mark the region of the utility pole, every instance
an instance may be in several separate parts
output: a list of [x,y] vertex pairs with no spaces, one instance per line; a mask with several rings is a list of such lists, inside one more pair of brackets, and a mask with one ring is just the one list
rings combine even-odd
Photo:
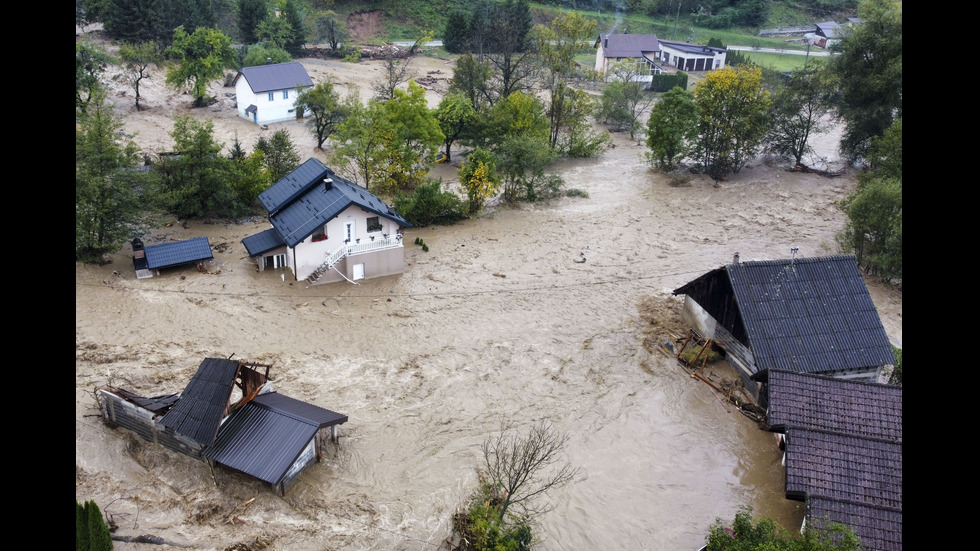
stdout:
[[672,39],[676,39],[676,34],[677,26],[679,19],[679,14],[682,2],[679,0],[678,5],[677,15],[675,21],[675,25],[672,37]]

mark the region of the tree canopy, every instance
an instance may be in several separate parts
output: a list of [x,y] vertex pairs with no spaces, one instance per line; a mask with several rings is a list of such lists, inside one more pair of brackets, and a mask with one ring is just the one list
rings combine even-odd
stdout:
[[665,170],[673,170],[677,165],[691,150],[692,141],[696,138],[700,114],[692,93],[679,87],[675,87],[663,95],[661,99],[653,108],[648,121],[648,131],[647,144],[651,151],[651,160],[659,168]]
[[182,26],[174,30],[172,46],[166,52],[177,61],[169,70],[166,80],[169,86],[178,89],[190,83],[195,106],[204,106],[207,102],[207,87],[213,81],[222,77],[225,69],[235,69],[235,57],[228,37],[214,28],[199,27],[189,35]]
[[699,109],[699,136],[694,149],[701,168],[714,177],[719,177],[727,173],[737,173],[757,153],[765,138],[768,128],[771,99],[768,92],[763,86],[762,70],[754,67],[740,66],[710,71],[694,88],[694,100]]
[[718,518],[707,537],[707,548],[711,551],[859,551],[863,548],[851,529],[843,525],[813,518],[799,538],[791,536],[771,519],[765,518],[754,520],[751,508],[743,507],[737,514],[730,528]]
[[902,117],[902,4],[893,0],[865,0],[859,7],[860,22],[850,29],[833,48],[838,55],[831,57],[830,72],[836,77],[840,92],[838,112],[845,124],[845,130],[841,143],[841,152],[853,159],[861,158],[867,153],[873,138],[883,135],[895,119]]

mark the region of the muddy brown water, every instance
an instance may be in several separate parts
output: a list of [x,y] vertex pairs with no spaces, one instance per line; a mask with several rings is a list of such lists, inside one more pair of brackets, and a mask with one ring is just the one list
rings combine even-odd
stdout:
[[[640,157],[642,146],[616,135],[616,147],[598,159],[571,161],[561,168],[568,185],[589,192],[589,198],[564,198],[548,204],[489,208],[481,217],[452,226],[411,229],[406,234],[406,270],[401,276],[311,287],[274,271],[257,272],[240,239],[268,226],[263,220],[178,224],[153,230],[146,243],[205,235],[218,250],[207,274],[191,268],[170,270],[147,281],[135,279],[127,245],[105,266],[76,265],[76,500],[94,499],[117,522],[119,535],[152,534],[193,549],[225,549],[237,543],[256,549],[437,550],[449,534],[450,517],[474,488],[482,441],[505,427],[521,430],[545,420],[569,435],[566,457],[582,474],[573,484],[548,495],[556,509],[538,519],[535,532],[543,550],[683,550],[699,548],[715,518],[730,520],[743,504],[795,531],[803,518],[803,505],[783,498],[784,474],[775,440],[655,346],[665,335],[684,331],[671,290],[729,261],[737,250],[743,260],[786,258],[794,246],[802,257],[834,254],[833,236],[844,220],[832,203],[854,186],[853,177],[823,178],[757,162],[722,184],[695,175],[685,187],[671,187],[667,177],[649,171]],[[179,392],[205,356],[231,356],[272,364],[278,391],[348,415],[337,446],[327,446],[324,462],[307,470],[283,499],[247,476],[219,470],[213,479],[205,465],[104,426],[97,417],[92,389],[109,382],[148,395]],[[876,286],[872,291],[893,341],[901,346],[901,293]],[[116,542],[117,550],[178,548]],[[454,167],[441,166],[435,173],[452,182]],[[429,253],[412,244],[417,236],[430,246]],[[712,369],[719,379],[727,375],[723,365]]]

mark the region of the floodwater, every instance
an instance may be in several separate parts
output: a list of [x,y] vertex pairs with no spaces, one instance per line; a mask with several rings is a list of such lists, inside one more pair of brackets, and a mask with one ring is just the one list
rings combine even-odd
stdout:
[[[516,208],[491,207],[479,218],[451,226],[413,229],[406,233],[406,270],[401,276],[309,287],[271,270],[258,274],[239,240],[268,226],[262,221],[175,224],[152,233],[146,243],[206,235],[217,250],[209,274],[182,268],[148,280],[135,280],[127,245],[107,267],[76,265],[76,500],[94,499],[118,523],[117,535],[151,534],[194,549],[225,549],[240,543],[255,549],[438,550],[449,534],[451,516],[474,490],[482,443],[505,427],[522,431],[543,420],[569,436],[564,456],[581,472],[573,484],[548,494],[556,508],[537,520],[535,533],[543,550],[683,550],[699,548],[715,518],[729,521],[744,504],[794,530],[800,526],[803,505],[783,498],[784,474],[774,439],[655,345],[685,331],[672,290],[741,254],[741,260],[786,258],[796,246],[800,257],[834,254],[833,236],[844,220],[833,203],[855,185],[852,177],[826,178],[756,163],[720,185],[697,175],[684,187],[671,187],[666,176],[650,172],[640,158],[642,146],[616,135],[616,147],[598,159],[573,161],[561,168],[569,187],[585,189],[590,196]],[[91,390],[109,382],[146,395],[180,391],[205,356],[229,356],[272,364],[277,390],[349,416],[337,445],[327,445],[324,461],[306,471],[283,499],[249,477],[218,469],[213,480],[207,466],[101,425]],[[875,287],[872,291],[893,341],[901,345],[901,291]],[[117,542],[116,550],[178,548]],[[452,181],[454,167],[441,166],[436,173]],[[428,253],[412,243],[417,236],[430,246]],[[723,366],[711,369],[719,379],[726,374]]]

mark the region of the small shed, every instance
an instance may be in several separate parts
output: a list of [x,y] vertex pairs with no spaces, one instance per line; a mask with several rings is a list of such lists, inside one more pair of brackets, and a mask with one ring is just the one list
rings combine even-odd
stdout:
[[197,263],[213,259],[213,252],[207,237],[199,237],[181,241],[177,241],[153,245],[144,245],[143,241],[137,237],[132,242],[134,267],[138,279],[149,278],[159,274],[162,269]]

